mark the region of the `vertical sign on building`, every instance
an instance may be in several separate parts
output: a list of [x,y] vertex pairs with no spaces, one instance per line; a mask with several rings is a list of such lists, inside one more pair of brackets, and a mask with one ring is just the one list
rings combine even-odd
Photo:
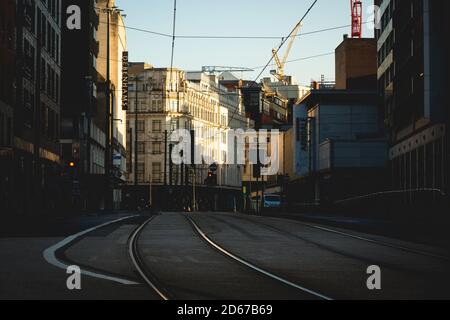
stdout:
[[128,110],[128,88],[129,68],[129,64],[128,62],[129,58],[128,51],[124,51],[122,55],[122,108],[125,112],[126,111]]
[[310,157],[311,147],[309,141],[310,138],[308,129],[309,127],[309,121],[307,107],[306,105],[297,105],[294,109],[295,126],[296,136],[296,150],[295,152],[296,172],[299,176],[303,176],[309,174],[310,162]]

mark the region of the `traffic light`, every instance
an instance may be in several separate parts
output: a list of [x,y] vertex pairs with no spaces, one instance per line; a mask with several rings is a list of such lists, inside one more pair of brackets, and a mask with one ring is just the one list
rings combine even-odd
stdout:
[[253,173],[253,178],[257,179],[261,178],[261,170],[262,166],[259,162],[259,164],[256,164],[252,165]]
[[78,165],[76,161],[72,160],[68,162],[67,161],[66,169],[67,174],[73,179],[77,178],[78,174]]

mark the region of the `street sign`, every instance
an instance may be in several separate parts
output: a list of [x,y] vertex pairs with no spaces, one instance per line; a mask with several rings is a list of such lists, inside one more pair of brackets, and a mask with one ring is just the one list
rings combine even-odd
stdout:
[[212,172],[216,172],[218,169],[218,165],[215,163],[214,163],[210,165],[209,170]]
[[113,165],[116,166],[121,166],[122,162],[122,156],[119,154],[115,154],[113,157]]

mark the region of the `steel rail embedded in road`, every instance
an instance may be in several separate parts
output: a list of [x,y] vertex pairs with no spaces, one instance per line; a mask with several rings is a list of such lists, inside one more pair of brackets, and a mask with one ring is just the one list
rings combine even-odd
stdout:
[[[315,229],[330,233],[332,233],[362,241],[371,243],[390,248],[395,249],[406,252],[424,256],[441,260],[450,261],[450,256],[441,255],[423,250],[413,248],[399,245],[366,237],[361,236],[338,230],[328,227],[313,224],[293,219],[289,219],[289,220],[301,225]],[[240,216],[239,218],[255,223],[269,227],[274,227],[264,223],[250,219]],[[268,218],[278,219],[280,218],[270,216]],[[258,218],[261,216],[257,216]]]
[[336,234],[367,242],[395,249],[402,251],[433,258],[443,260],[450,261],[450,257],[429,252],[421,250],[394,244],[369,238],[356,235],[341,231],[329,228],[298,221],[299,223],[308,227],[313,228],[327,232]]
[[154,219],[154,215],[146,221],[141,225],[134,231],[129,239],[129,255],[131,259],[133,264],[140,275],[147,285],[151,287],[163,300],[168,301],[169,299],[168,295],[162,289],[158,287],[154,280],[151,279],[152,277],[142,261],[142,260],[139,254],[138,247],[138,241],[143,229]]
[[186,217],[193,227],[196,232],[212,247],[216,250],[232,259],[233,260],[247,267],[272,279],[294,288],[302,291],[324,300],[333,300],[331,298],[301,286],[261,268],[241,258],[222,247],[207,236],[195,222],[190,216],[186,216]]
[[[255,219],[250,219],[246,217],[233,215],[235,216],[229,216],[234,219],[238,219],[256,225],[258,225],[266,229],[277,233],[285,236],[288,235],[294,239],[309,243],[314,245],[321,249],[343,256],[347,258],[353,259],[361,261],[370,265],[375,265],[379,264],[379,262],[360,256],[355,255],[350,253],[342,252],[344,251],[328,246],[330,245],[323,244],[317,241],[312,240],[274,226],[260,221]],[[393,264],[384,262],[384,265],[390,269],[405,272],[416,274],[417,272],[410,270],[410,269]],[[210,218],[224,223],[228,223],[219,218],[215,216],[211,216]]]
[[[448,261],[450,261],[450,256],[441,255],[423,250],[413,248],[395,244],[370,238],[357,235],[323,226],[309,223],[293,219],[289,219],[289,220],[301,225],[315,229],[330,233],[332,233],[362,241],[367,242],[394,249],[415,254],[433,258]],[[258,223],[262,225],[270,226],[266,224],[259,221],[252,220],[244,217],[240,217],[240,218],[254,223]],[[268,218],[279,219],[279,218],[273,216],[269,216]],[[261,216],[257,216],[258,218]]]

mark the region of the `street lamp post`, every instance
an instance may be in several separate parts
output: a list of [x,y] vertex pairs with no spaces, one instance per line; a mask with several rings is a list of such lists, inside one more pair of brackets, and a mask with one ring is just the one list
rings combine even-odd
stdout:
[[196,187],[196,171],[194,166],[191,167],[192,179],[193,183],[192,184],[192,195],[193,199],[192,208],[192,212],[197,212],[198,208],[197,209],[197,204]]

